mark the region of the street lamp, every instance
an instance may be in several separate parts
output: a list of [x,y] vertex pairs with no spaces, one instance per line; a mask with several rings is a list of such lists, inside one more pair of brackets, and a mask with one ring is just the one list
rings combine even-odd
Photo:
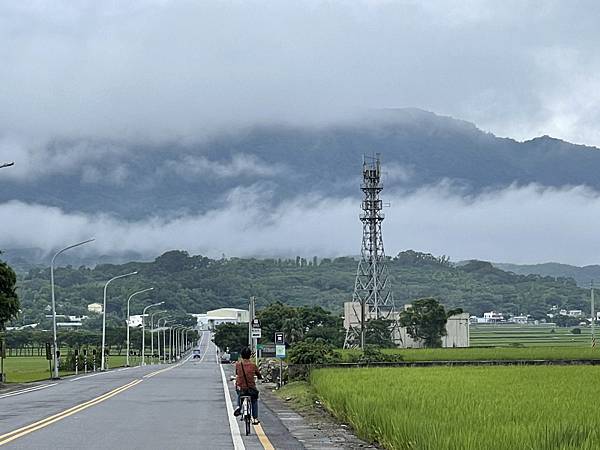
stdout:
[[[162,320],[166,320],[167,317],[159,317],[157,320],[157,341],[158,359],[158,363],[162,362],[161,361],[160,344],[160,321]],[[164,350],[164,345],[163,348]]]
[[153,319],[154,315],[166,312],[166,310],[158,310],[160,311],[156,311],[150,315],[151,317],[151,361],[153,361],[154,355],[154,341],[153,337],[154,329],[154,323]]
[[145,360],[145,319],[146,311],[150,308],[156,306],[158,306],[164,304],[164,301],[156,303],[147,306],[143,309],[142,318],[142,361],[141,365],[146,365]]
[[137,274],[139,272],[135,271],[133,272],[113,277],[107,281],[104,287],[103,300],[103,319],[102,330],[101,363],[101,371],[105,371],[105,351],[106,329],[106,308],[107,288],[110,283],[115,280],[121,278]]
[[[53,376],[54,380],[59,378],[58,369],[58,356],[57,337],[56,314],[55,298],[54,277],[54,265],[56,257],[62,253],[68,250],[82,245],[96,240],[92,238],[87,240],[68,246],[62,249],[55,253],[51,261],[51,269],[50,273],[51,277],[51,296],[52,304],[53,326],[53,343],[54,347],[53,354],[53,364],[54,362]],[[6,165],[2,165],[1,167],[6,167]]]
[[135,292],[128,297],[127,304],[127,345],[126,366],[128,367],[130,366],[129,362],[130,350],[130,329],[129,331],[130,325],[130,300],[135,296],[142,293],[150,291],[154,289],[153,287]]
[[174,353],[175,353],[176,360],[180,358],[180,353],[181,355],[180,348],[180,332],[182,328],[182,325],[178,325],[174,326],[174,335],[175,349]]
[[[164,319],[163,325],[164,329],[163,330],[163,363],[166,364],[167,362],[167,323],[172,322],[168,317],[161,317],[158,321],[159,329],[160,327],[160,321]],[[159,346],[160,344],[160,330],[158,334],[159,342]]]
[[176,335],[175,339],[176,345],[176,352],[175,352],[177,357],[181,358],[182,353],[182,349],[183,331],[187,329],[187,327],[180,324],[179,324],[174,327]]

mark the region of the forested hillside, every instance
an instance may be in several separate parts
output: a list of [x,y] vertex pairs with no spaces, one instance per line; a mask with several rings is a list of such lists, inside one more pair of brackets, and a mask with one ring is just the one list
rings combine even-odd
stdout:
[[494,266],[506,271],[510,271],[519,274],[536,274],[544,276],[559,277],[569,277],[574,279],[580,287],[588,288],[593,281],[597,286],[600,286],[600,265],[589,265],[581,267],[566,264],[552,263],[532,264],[526,265],[503,263],[493,263]]
[[[357,262],[352,258],[318,259],[243,259],[235,258],[215,260],[200,256],[189,256],[186,252],[172,251],[164,254],[152,262],[131,262],[121,265],[100,265],[93,268],[60,268],[55,271],[58,314],[88,315],[86,307],[89,303],[102,301],[102,289],[105,281],[116,275],[138,270],[140,274],[115,281],[109,286],[108,305],[109,320],[124,319],[127,296],[137,290],[153,286],[150,299],[165,301],[165,309],[198,313],[218,307],[246,307],[249,296],[256,296],[258,308],[276,301],[292,305],[319,305],[336,313],[341,313],[343,302],[351,299]],[[588,291],[578,287],[572,279],[518,275],[495,268],[488,262],[473,261],[459,267],[454,266],[445,257],[437,258],[431,255],[408,251],[389,259],[389,267],[396,304],[400,307],[417,298],[431,296],[438,299],[448,307],[460,307],[472,314],[479,314],[492,309],[515,313],[529,313],[542,318],[552,304],[567,308],[587,309]],[[20,273],[18,282],[22,313],[16,324],[43,322],[50,303],[49,269],[32,268],[26,273]],[[132,299],[131,314],[139,314],[143,306],[151,302],[141,296]]]

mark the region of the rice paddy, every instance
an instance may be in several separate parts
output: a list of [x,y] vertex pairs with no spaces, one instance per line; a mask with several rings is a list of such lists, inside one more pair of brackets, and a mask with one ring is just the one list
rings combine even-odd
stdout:
[[600,447],[600,416],[594,400],[600,396],[600,366],[500,366],[494,367],[373,368],[349,369],[319,369],[312,372],[310,381],[317,395],[330,411],[343,421],[350,423],[362,438],[378,442],[388,449],[450,450],[499,449],[596,449]]

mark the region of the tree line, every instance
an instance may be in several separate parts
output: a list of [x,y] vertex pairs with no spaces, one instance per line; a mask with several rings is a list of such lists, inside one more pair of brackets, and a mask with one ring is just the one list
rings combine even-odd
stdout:
[[[185,312],[201,312],[222,307],[246,308],[249,296],[255,296],[259,310],[278,301],[291,306],[318,306],[337,315],[342,312],[344,302],[351,300],[357,261],[349,257],[317,260],[313,258],[288,260],[243,258],[212,259],[199,255],[191,256],[181,251],[169,251],[150,262],[132,262],[120,265],[104,264],[92,268],[61,267],[55,270],[57,314],[88,315],[87,304],[102,301],[102,287],[105,281],[115,275],[138,269],[138,276],[125,278],[110,286],[107,304],[107,321],[113,325],[120,324],[125,315],[127,297],[131,292],[151,286],[155,288],[150,298],[165,301],[164,309]],[[537,319],[544,319],[551,306],[568,309],[586,309],[589,302],[589,291],[578,287],[573,279],[518,275],[498,269],[486,262],[472,261],[462,265],[454,265],[447,258],[407,250],[387,260],[395,302],[400,307],[420,298],[436,298],[447,308],[460,308],[476,316],[492,309],[514,314],[530,314]],[[44,328],[49,327],[48,310],[50,299],[49,268],[35,267],[17,275],[17,292],[21,300],[21,311],[13,325],[39,323]],[[133,298],[131,308],[133,314],[139,314],[149,299]],[[94,329],[99,325],[90,319],[89,328]]]

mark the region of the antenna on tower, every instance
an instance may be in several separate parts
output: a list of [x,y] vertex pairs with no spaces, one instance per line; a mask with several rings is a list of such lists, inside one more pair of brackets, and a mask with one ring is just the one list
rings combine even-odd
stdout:
[[[384,206],[380,198],[380,194],[383,189],[381,181],[381,168],[380,153],[373,156],[363,156],[363,164],[362,169],[363,181],[361,186],[364,196],[361,206],[362,211],[360,219],[363,225],[361,256],[358,265],[351,308],[345,307],[345,315],[346,335],[344,348],[360,347],[364,349],[368,323],[372,319],[386,319],[396,321],[396,315],[394,301],[388,274],[381,227],[384,216],[382,210]],[[391,336],[396,327],[392,327],[390,331]]]

